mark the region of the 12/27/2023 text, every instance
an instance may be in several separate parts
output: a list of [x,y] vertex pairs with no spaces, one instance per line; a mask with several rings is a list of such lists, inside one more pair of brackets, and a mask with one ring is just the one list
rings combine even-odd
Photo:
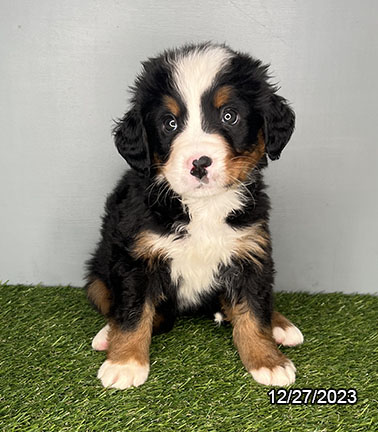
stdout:
[[312,389],[308,388],[298,389],[292,388],[294,389],[275,388],[277,389],[272,389],[267,392],[271,404],[290,404],[297,405],[320,404],[325,405],[329,404],[344,405],[355,405],[358,401],[357,390],[352,388],[350,389]]

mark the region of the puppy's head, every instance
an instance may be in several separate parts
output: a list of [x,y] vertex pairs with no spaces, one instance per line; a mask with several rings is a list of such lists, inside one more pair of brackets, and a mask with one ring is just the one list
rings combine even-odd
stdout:
[[266,154],[273,160],[278,159],[283,149],[289,140],[294,128],[295,116],[285,99],[275,94],[275,89],[268,81],[267,67],[249,56],[235,52],[224,46],[207,44],[187,46],[177,50],[167,51],[160,56],[149,60],[143,64],[143,71],[136,81],[131,108],[119,122],[114,131],[116,145],[121,155],[126,159],[130,166],[143,176],[155,176],[159,179],[166,180],[174,191],[184,197],[204,196],[214,194],[246,180],[255,168],[266,161]]

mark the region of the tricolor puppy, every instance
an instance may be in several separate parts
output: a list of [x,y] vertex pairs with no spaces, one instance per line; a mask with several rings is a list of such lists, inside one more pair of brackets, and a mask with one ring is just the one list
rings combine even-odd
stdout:
[[98,376],[104,386],[122,389],[143,384],[149,374],[149,349],[152,333],[170,330],[177,315],[185,313],[205,313],[215,317],[216,321],[228,320],[233,326],[233,338],[243,364],[257,382],[268,385],[288,385],[295,381],[295,368],[292,362],[278,350],[277,344],[292,346],[304,341],[301,332],[283,316],[273,310],[272,290],[274,274],[269,226],[269,202],[262,176],[262,170],[267,164],[267,157],[278,160],[293,131],[295,118],[293,111],[268,81],[267,66],[247,55],[236,52],[223,45],[205,43],[168,51],[143,63],[143,71],[136,79],[130,109],[118,123],[114,131],[116,147],[132,169],[127,171],[107,200],[100,241],[88,265],[87,293],[90,300],[109,322],[94,338],[92,345],[96,350],[107,350],[107,359],[99,369]]

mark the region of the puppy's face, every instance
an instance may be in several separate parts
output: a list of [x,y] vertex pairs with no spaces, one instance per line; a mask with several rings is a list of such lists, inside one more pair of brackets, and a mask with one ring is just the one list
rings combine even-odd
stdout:
[[166,180],[174,191],[183,197],[205,196],[215,194],[246,180],[255,167],[265,162],[265,152],[273,159],[277,159],[291,135],[294,125],[294,115],[284,99],[276,95],[267,80],[267,68],[248,56],[236,53],[223,46],[205,44],[166,52],[161,56],[144,63],[144,72],[137,78],[132,108],[119,123],[115,130],[116,146],[131,166],[143,175],[153,175],[159,180]]

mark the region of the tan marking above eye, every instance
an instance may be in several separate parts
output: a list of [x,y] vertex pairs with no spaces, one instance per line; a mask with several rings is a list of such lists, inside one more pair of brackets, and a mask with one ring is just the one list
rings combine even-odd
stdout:
[[173,97],[166,95],[163,97],[163,101],[165,106],[174,116],[178,117],[180,113],[180,108],[178,103]]
[[220,108],[228,102],[230,98],[232,89],[231,86],[226,85],[219,88],[216,92],[214,96],[214,100],[213,100],[215,108]]

